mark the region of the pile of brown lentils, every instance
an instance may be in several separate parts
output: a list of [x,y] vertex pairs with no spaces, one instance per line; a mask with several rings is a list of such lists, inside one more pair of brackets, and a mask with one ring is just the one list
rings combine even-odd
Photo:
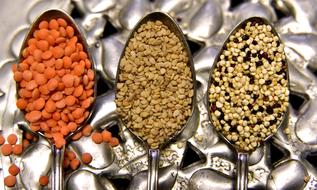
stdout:
[[264,139],[276,131],[283,118],[284,114],[288,108],[288,86],[287,65],[284,50],[284,46],[280,42],[278,36],[273,34],[271,26],[260,22],[256,22],[252,21],[245,24],[238,30],[230,36],[222,51],[212,74],[212,82],[209,89],[209,98],[212,121],[214,127],[220,132],[240,150],[245,151],[251,151],[258,147]]
[[124,53],[123,57],[120,61],[116,100],[117,110],[124,122],[134,133],[148,143],[151,148],[157,148],[169,138],[177,133],[185,124],[192,111],[193,85],[192,76],[188,56],[179,38],[165,25],[160,21],[148,21],[137,29],[129,41]]

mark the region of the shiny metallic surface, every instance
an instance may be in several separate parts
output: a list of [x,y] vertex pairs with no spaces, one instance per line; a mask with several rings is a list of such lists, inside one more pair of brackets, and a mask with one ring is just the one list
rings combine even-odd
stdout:
[[222,13],[220,5],[217,1],[209,0],[200,5],[200,7],[198,10],[191,19],[189,25],[189,36],[194,36],[198,37],[202,39],[206,39],[208,38],[216,32],[217,32],[223,23]]
[[[20,144],[22,140],[22,131],[17,124],[22,118],[15,105],[16,90],[15,83],[12,78],[11,67],[17,60],[17,53],[22,42],[24,32],[41,12],[50,8],[61,8],[70,14],[74,9],[82,15],[74,19],[86,33],[100,80],[107,85],[105,93],[99,93],[96,102],[96,107],[90,120],[95,130],[119,128],[120,145],[113,148],[106,144],[94,145],[89,137],[84,137],[78,141],[69,143],[66,148],[75,151],[77,155],[88,150],[97,155],[89,165],[82,164],[78,170],[64,173],[65,189],[83,189],[104,190],[127,189],[147,189],[147,158],[145,148],[117,119],[113,85],[115,80],[118,61],[129,32],[140,18],[148,12],[163,10],[176,18],[181,28],[191,41],[199,42],[199,49],[193,56],[196,70],[197,88],[197,110],[191,121],[191,126],[176,139],[161,151],[159,178],[159,187],[163,189],[235,189],[236,153],[219,138],[209,122],[205,98],[210,68],[227,35],[238,22],[249,16],[262,16],[273,22],[285,45],[285,51],[288,59],[291,94],[303,98],[303,103],[295,99],[290,109],[288,125],[282,126],[276,135],[270,141],[249,156],[249,179],[248,188],[256,189],[293,190],[301,189],[312,190],[317,189],[317,171],[312,160],[317,158],[314,154],[317,150],[316,125],[316,98],[317,92],[316,67],[316,2],[312,0],[249,0],[231,8],[229,0],[216,0],[211,2],[216,6],[207,8],[218,10],[217,14],[213,12],[207,13],[218,17],[213,19],[218,29],[202,26],[209,22],[200,20],[193,26],[195,15],[210,1],[202,0],[177,0],[173,1],[157,0],[153,1],[139,0],[68,0],[64,1],[54,0],[14,0],[16,1],[4,0],[1,5],[0,50],[0,133],[5,136],[14,133],[18,135]],[[52,162],[52,155],[50,147],[44,139],[40,138],[38,142],[34,143],[20,156],[5,157],[0,153],[0,189],[9,190],[36,190],[41,188],[38,183],[38,175],[49,174]],[[18,165],[22,171],[17,178],[17,185],[13,188],[4,187],[3,178],[8,175],[8,168],[12,162]],[[111,23],[117,30],[115,34],[107,35],[107,23]],[[193,33],[198,27],[205,31]],[[127,180],[129,183],[122,183],[116,179]],[[276,10],[282,13],[282,17],[278,16]],[[51,183],[49,186],[43,189],[51,189]],[[276,153],[280,154],[277,160]],[[222,15],[222,20],[217,15]]]
[[[44,145],[46,144],[42,144],[38,144],[33,146],[26,150],[22,156],[21,163],[20,162],[19,166],[21,169],[21,174],[22,182],[26,189],[32,189],[36,190],[41,189],[40,185],[37,181],[28,179],[39,179],[41,175],[46,175],[48,174],[50,169],[50,165],[52,164],[52,152],[50,146]],[[37,164],[34,164],[35,159]]]

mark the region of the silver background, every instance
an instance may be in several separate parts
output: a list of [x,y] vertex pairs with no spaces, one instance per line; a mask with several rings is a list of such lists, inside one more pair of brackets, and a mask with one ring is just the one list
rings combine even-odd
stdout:
[[[250,0],[230,9],[230,0],[157,0],[153,3],[145,0],[45,0],[2,0],[0,11],[0,129],[5,137],[11,133],[16,133],[22,142],[22,131],[16,125],[22,120],[22,116],[15,106],[15,84],[12,78],[11,65],[16,62],[21,43],[31,23],[42,11],[52,8],[60,8],[70,13],[75,8],[83,16],[75,20],[86,33],[87,41],[92,51],[100,78],[105,88],[99,88],[100,94],[97,98],[95,111],[92,116],[91,124],[97,130],[119,126],[121,139],[120,146],[113,148],[106,144],[95,145],[89,137],[68,144],[67,148],[72,149],[79,155],[83,152],[90,152],[93,156],[93,160],[89,166],[82,164],[78,170],[64,174],[66,189],[76,189],[105,190],[122,189],[116,179],[130,179],[130,185],[125,189],[146,189],[147,156],[143,147],[117,120],[115,110],[113,85],[119,57],[130,30],[141,17],[148,12],[156,10],[168,12],[176,18],[188,39],[200,44],[201,48],[193,54],[198,85],[197,94],[198,110],[193,117],[193,122],[189,124],[177,140],[164,149],[161,156],[160,185],[161,189],[234,189],[236,153],[218,138],[208,119],[205,101],[205,95],[209,70],[218,51],[230,30],[240,21],[251,16],[262,16],[273,22],[286,46],[285,50],[289,63],[291,94],[302,97],[304,101],[301,106],[290,107],[289,124],[282,127],[269,143],[252,154],[249,162],[249,189],[274,189],[278,190],[317,189],[317,169],[305,158],[317,151],[317,96],[316,76],[311,72],[317,69],[317,11],[316,0]],[[27,149],[21,157],[14,156],[6,157],[0,155],[0,189],[8,190],[3,183],[3,178],[8,175],[9,163],[15,163],[20,166],[21,172],[18,178],[18,184],[13,189],[39,189],[38,180],[40,175],[49,174],[52,155],[48,143],[42,138]],[[195,157],[188,152],[189,149],[193,150],[200,159],[183,168],[185,157]],[[112,35],[102,36],[108,22],[119,31]],[[283,154],[282,159],[276,161],[271,159],[277,151],[271,151],[273,145]],[[286,15],[283,19],[278,18],[274,8]]]

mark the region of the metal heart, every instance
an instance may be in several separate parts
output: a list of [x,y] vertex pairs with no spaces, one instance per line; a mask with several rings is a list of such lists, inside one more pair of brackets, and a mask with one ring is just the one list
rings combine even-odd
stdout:
[[223,22],[223,19],[222,10],[218,2],[213,0],[209,0],[205,2],[204,2],[199,9],[190,20],[189,27],[188,35],[193,38],[196,39],[206,39],[208,38],[217,32],[220,28]]
[[[52,160],[52,153],[50,147],[46,145],[42,144],[35,144],[37,145],[33,146],[25,152],[22,156],[22,160],[20,164],[21,171],[20,172],[22,180],[23,183],[26,189],[31,190],[39,190],[42,188],[38,181],[41,175],[47,175],[50,169],[51,164]],[[35,180],[30,180],[30,179],[34,179]]]
[[[217,48],[213,46],[209,46],[211,47],[207,47],[198,52],[194,57],[195,69],[196,72],[202,72],[206,71],[209,72],[213,65],[214,61],[214,60],[218,54],[221,47]],[[207,78],[206,78],[207,80],[209,79]]]
[[295,131],[297,136],[304,142],[311,145],[317,145],[317,136],[311,134],[317,134],[317,127],[316,129],[317,123],[317,116],[316,111],[317,105],[317,101],[316,99],[312,99],[307,103],[309,104],[307,109],[306,109],[304,114],[300,116],[296,124]]
[[[295,92],[300,93],[306,92],[309,88],[310,85],[314,83],[314,80],[312,80],[311,75],[308,70],[303,68],[299,68],[294,64],[289,64],[289,68],[290,86],[291,90]],[[292,63],[291,61],[290,63]]]
[[302,22],[300,23],[296,21],[293,17],[287,17],[278,21],[275,26],[276,26],[277,30],[282,34],[290,33],[288,34],[295,33],[311,33],[314,29],[307,21],[306,24]]
[[101,13],[93,13],[95,14],[90,14],[86,16],[81,20],[78,20],[77,18],[76,22],[83,31],[85,31],[87,44],[90,46],[91,45],[95,43],[96,43],[97,40],[102,34],[106,24],[106,20],[104,19],[103,18],[103,14]]
[[233,189],[233,179],[229,176],[223,175],[222,173],[215,171],[211,169],[203,169],[196,172],[195,172],[189,180],[188,189],[193,190],[208,190],[212,189],[223,190]]
[[20,56],[19,55],[20,50],[25,36],[26,36],[29,29],[28,27],[25,27],[23,28],[17,32],[13,39],[13,41],[11,43],[11,53],[16,57]]
[[71,2],[70,0],[61,1],[57,0],[47,1],[48,0],[44,1],[39,1],[35,4],[32,7],[29,11],[29,13],[27,17],[29,22],[32,23],[38,16],[39,15],[47,10],[54,8],[57,9],[62,9],[69,13],[70,12],[71,12],[70,6]]
[[[172,189],[173,186],[175,182],[177,175],[177,167],[174,165],[166,167],[163,168],[160,168],[158,174],[159,172],[159,180],[158,189]],[[146,190],[147,188],[147,171],[143,171],[138,173],[132,178],[132,180],[128,189],[131,190]]]
[[270,190],[277,190],[296,189],[302,189],[305,185],[304,177],[308,175],[308,174],[306,169],[302,163],[296,160],[289,160],[282,163],[275,168],[270,174],[269,179],[268,177],[267,189]]
[[94,108],[92,112],[90,124],[96,128],[102,125],[104,125],[108,124],[118,117],[118,116],[116,112],[116,105],[114,101],[115,97],[114,91],[109,91],[109,92],[103,95],[97,97],[96,100]]
[[66,189],[69,190],[114,190],[116,189],[109,180],[107,180],[103,179],[104,184],[101,184],[98,179],[98,178],[94,173],[84,170],[79,170],[75,172],[69,177],[69,178],[67,182]]
[[16,103],[16,87],[15,83],[13,79],[13,74],[11,71],[12,65],[16,62],[11,61],[4,63],[0,68],[0,77],[1,75],[3,81],[7,81],[5,82],[1,82],[0,85],[0,89],[3,94],[0,98],[0,107],[4,109],[0,109],[0,127],[1,135],[6,136],[12,133],[16,133],[16,134],[21,140],[22,131],[15,124],[15,115],[17,110]]
[[116,36],[111,36],[102,40],[103,52],[103,59],[102,64],[103,70],[105,74],[107,77],[107,79],[113,83],[115,82],[117,70],[118,65],[120,56],[124,46],[121,42],[116,39]]
[[72,142],[71,144],[79,155],[82,155],[82,153],[89,153],[94,156],[91,162],[88,166],[93,168],[100,169],[104,168],[110,165],[114,160],[114,156],[113,151],[109,144],[105,143],[97,144],[92,141],[91,137],[81,137],[80,140]]
[[286,5],[290,11],[293,17],[295,17],[296,21],[300,23],[307,24],[311,24],[313,27],[317,22],[317,7],[312,5],[317,2],[313,0],[294,0],[296,1],[290,0],[286,0],[285,3]]
[[93,12],[94,13],[107,11],[109,9],[115,6],[116,4],[116,0],[83,0],[83,2],[87,8],[89,12]]
[[248,3],[244,3],[234,9],[233,14],[236,19],[236,23],[238,23],[243,20],[247,19],[247,18],[256,16],[265,18],[270,21],[274,20],[275,16],[276,17],[273,11],[268,7],[260,3],[256,3],[246,2]]
[[149,10],[150,6],[148,1],[140,0],[132,0],[128,2],[128,3],[121,11],[119,15],[119,21],[124,28],[129,30],[133,29],[133,28],[135,25],[143,16],[145,14],[150,11]]
[[187,9],[192,5],[192,1],[194,0],[172,0],[174,1],[166,0],[159,0],[155,1],[155,7],[161,11],[166,12],[171,12],[178,13]]
[[195,64],[195,70],[197,74],[196,81],[200,83],[198,88],[197,91],[197,101],[200,101],[204,96],[207,89],[209,74],[210,69],[211,69],[214,62],[214,60],[218,54],[220,48],[214,47],[215,46],[212,46],[204,48],[195,55],[193,59]]
[[307,34],[304,33],[300,34],[288,34],[282,35],[282,38],[284,42],[285,46],[286,46],[293,49],[307,61],[309,62],[309,65],[315,69],[317,69],[317,35],[313,34]]

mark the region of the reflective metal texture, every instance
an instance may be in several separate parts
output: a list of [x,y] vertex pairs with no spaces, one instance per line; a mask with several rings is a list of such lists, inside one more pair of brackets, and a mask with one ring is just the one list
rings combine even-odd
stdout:
[[[286,46],[285,51],[288,57],[292,107],[290,109],[288,125],[282,126],[276,135],[270,141],[250,155],[249,163],[249,188],[256,189],[292,190],[303,189],[308,190],[317,189],[317,171],[312,160],[316,159],[313,153],[317,151],[316,124],[317,84],[316,73],[316,8],[314,0],[247,0],[236,6],[230,5],[230,0],[178,0],[172,1],[158,0],[152,1],[142,0],[46,0],[42,1],[36,0],[3,0],[1,5],[0,50],[0,133],[5,136],[14,133],[18,135],[18,143],[22,142],[22,130],[16,125],[22,116],[15,106],[16,88],[12,78],[11,65],[16,62],[19,49],[26,31],[35,17],[48,8],[60,8],[76,16],[75,20],[86,33],[99,76],[104,87],[99,89],[95,110],[91,117],[91,123],[95,130],[119,128],[120,145],[113,148],[106,144],[97,145],[91,142],[91,138],[86,137],[71,143],[66,147],[75,151],[77,155],[88,150],[95,154],[93,162],[89,165],[82,164],[78,170],[66,173],[64,177],[66,189],[90,189],[103,190],[126,189],[146,189],[147,158],[145,149],[117,119],[115,111],[113,83],[115,79],[118,61],[129,31],[142,16],[151,11],[166,11],[177,20],[183,31],[199,51],[193,52],[197,82],[197,111],[193,117],[191,125],[183,134],[161,151],[159,185],[160,189],[233,189],[236,169],[234,150],[224,143],[210,125],[204,96],[207,88],[208,72],[227,35],[239,21],[250,16],[262,16],[273,22]],[[9,190],[36,190],[41,189],[38,184],[38,175],[49,174],[52,155],[48,144],[40,137],[38,142],[31,145],[20,157],[14,156],[6,157],[0,154],[0,189]],[[21,167],[16,187],[12,188],[4,187],[3,178],[8,175],[8,168],[12,162]],[[115,29],[110,35],[106,32],[111,31],[110,23]],[[211,18],[213,22],[203,19],[205,17]],[[51,189],[50,185],[43,189]],[[212,27],[206,26],[211,23]],[[207,10],[217,10],[212,12]]]

